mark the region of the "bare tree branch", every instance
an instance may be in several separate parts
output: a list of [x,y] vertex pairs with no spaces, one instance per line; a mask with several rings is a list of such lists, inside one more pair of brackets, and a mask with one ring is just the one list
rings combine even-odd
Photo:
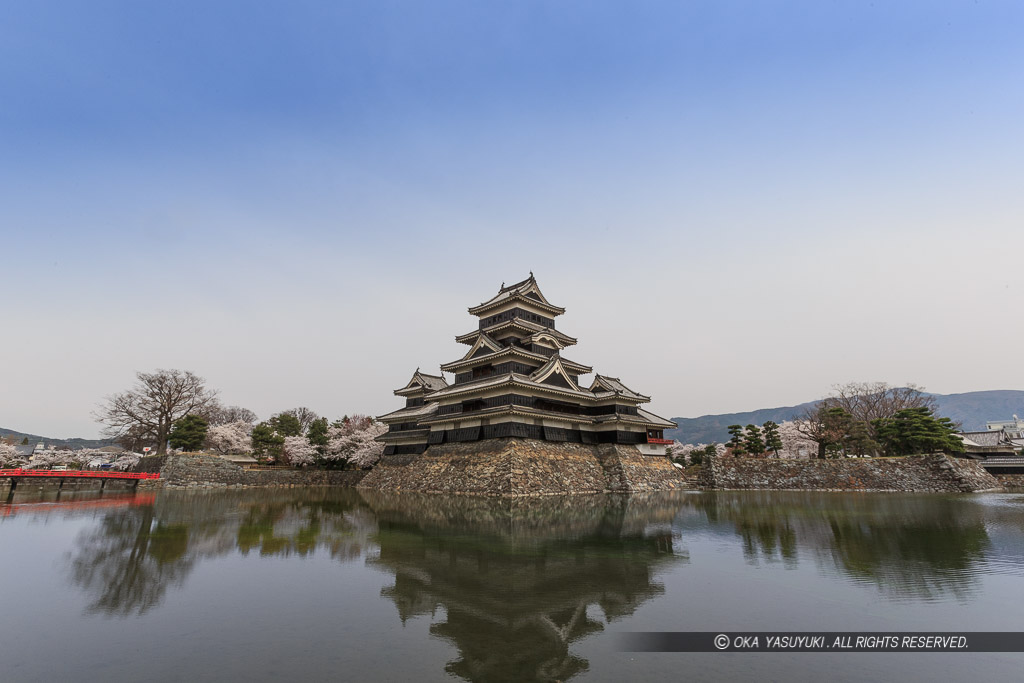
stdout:
[[147,440],[155,444],[158,453],[165,452],[169,433],[174,422],[192,413],[201,413],[216,402],[216,392],[206,389],[205,380],[188,371],[174,370],[158,370],[152,373],[138,372],[135,386],[130,390],[107,397],[105,402],[94,415],[98,421],[105,425],[104,432],[109,437],[137,442]]

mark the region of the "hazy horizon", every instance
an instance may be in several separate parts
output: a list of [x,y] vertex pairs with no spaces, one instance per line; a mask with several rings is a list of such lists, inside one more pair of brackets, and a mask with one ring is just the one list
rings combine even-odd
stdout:
[[568,310],[557,326],[580,341],[564,354],[653,397],[650,410],[670,418],[801,404],[851,380],[913,383],[940,394],[1024,387],[1020,352],[1024,240],[1024,93],[1018,84],[1024,61],[1024,7],[1018,3],[932,2],[836,6],[814,2],[558,3],[270,2],[252,6],[220,1],[149,6],[106,0],[81,6],[37,3],[7,7],[0,29],[0,296],[5,322],[0,339],[0,426],[48,436],[94,437],[100,431],[90,414],[104,396],[131,387],[135,372],[180,367],[206,378],[225,403],[246,406],[262,417],[303,404],[324,415],[382,414],[402,405],[391,391],[405,384],[417,366],[430,373],[466,352],[453,338],[476,326],[466,309],[533,271],[546,297]]

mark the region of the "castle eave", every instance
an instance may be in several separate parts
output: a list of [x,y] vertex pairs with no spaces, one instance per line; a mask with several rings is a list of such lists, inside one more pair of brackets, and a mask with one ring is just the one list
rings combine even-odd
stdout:
[[[513,356],[517,356],[539,362],[543,365],[549,362],[551,357],[515,346],[508,346],[488,354],[464,358],[441,365],[442,370],[448,372],[456,372],[460,369],[488,363]],[[587,374],[593,371],[592,367],[562,358],[561,363],[568,370],[572,370],[580,374]]]
[[565,346],[575,345],[578,340],[555,329],[518,318],[497,323],[488,327],[460,335],[455,338],[457,342],[472,345],[481,333],[493,334],[509,327],[514,327],[525,333],[529,333],[531,337],[536,334],[548,334],[557,339]]
[[527,376],[515,373],[509,373],[451,386],[441,391],[429,395],[425,398],[430,401],[439,401],[457,396],[465,398],[496,388],[508,385],[517,386],[532,390],[526,393],[545,393],[561,397],[567,397],[591,404],[605,403],[612,400],[626,404],[640,404],[650,400],[644,397],[622,395],[608,391],[593,393],[585,390],[577,391],[532,381]]

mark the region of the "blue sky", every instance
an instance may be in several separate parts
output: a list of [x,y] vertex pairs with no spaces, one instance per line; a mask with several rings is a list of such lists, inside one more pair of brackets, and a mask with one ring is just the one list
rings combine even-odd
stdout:
[[0,426],[56,436],[94,435],[90,413],[102,396],[129,386],[135,371],[179,366],[205,376],[227,402],[249,406],[262,416],[300,404],[329,415],[386,412],[415,366],[430,370],[462,354],[452,337],[474,326],[464,309],[533,269],[548,297],[569,309],[559,326],[581,340],[570,356],[653,396],[659,414],[687,416],[794,403],[822,396],[835,383],[858,380],[913,381],[939,393],[1024,386],[1019,350],[1023,239],[1024,5],[1008,2],[518,2],[142,3],[94,2],[8,3],[0,8],[0,290],[6,331],[0,339]]

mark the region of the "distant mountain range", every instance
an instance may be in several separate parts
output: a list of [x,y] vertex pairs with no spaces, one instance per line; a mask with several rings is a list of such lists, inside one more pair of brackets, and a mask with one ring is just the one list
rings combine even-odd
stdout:
[[[1008,420],[1014,415],[1024,416],[1024,391],[1008,390],[993,390],[944,395],[932,394],[938,405],[938,413],[961,424],[964,431],[983,430],[987,421]],[[694,418],[674,417],[673,421],[680,425],[677,429],[665,431],[666,438],[676,439],[684,443],[698,443],[725,442],[729,439],[727,427],[732,424],[755,424],[760,425],[769,420],[780,423],[797,417],[818,401],[812,401],[793,406],[763,409],[745,412],[703,416]],[[61,448],[79,449],[84,448],[98,448],[114,444],[112,440],[75,438],[59,439],[20,432],[0,427],[0,438],[11,437],[19,443],[26,437],[32,445],[41,442]]]
[[[985,429],[986,421],[1009,420],[1015,414],[1024,417],[1024,391],[1008,390],[993,390],[944,395],[932,394],[938,405],[938,414],[960,423],[965,431]],[[811,401],[794,406],[762,409],[754,411],[704,416],[693,418],[673,417],[673,421],[679,425],[678,429],[664,431],[667,438],[672,438],[684,443],[697,443],[726,442],[729,437],[727,427],[733,424],[761,424],[770,420],[778,423],[798,417],[818,401]]]
[[0,438],[10,438],[20,444],[26,437],[32,446],[41,442],[61,449],[79,450],[85,448],[99,448],[114,445],[114,441],[107,439],[87,439],[77,438],[59,439],[32,434],[24,433],[0,427]]

